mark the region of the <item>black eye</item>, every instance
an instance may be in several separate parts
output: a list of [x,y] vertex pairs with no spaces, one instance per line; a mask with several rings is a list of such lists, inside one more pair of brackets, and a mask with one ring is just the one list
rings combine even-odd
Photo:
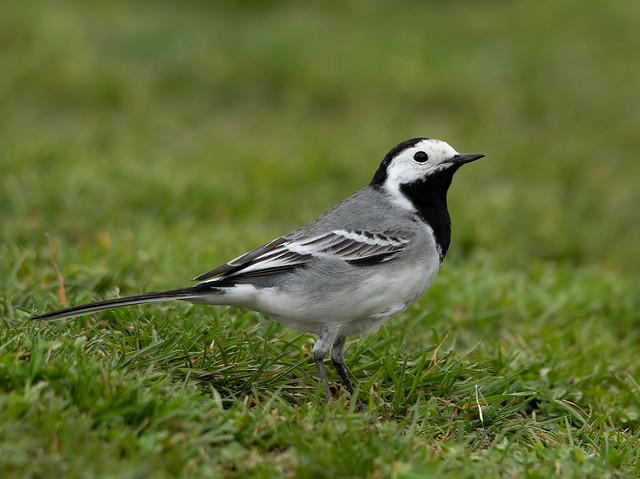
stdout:
[[427,161],[428,160],[428,156],[425,152],[421,151],[420,151],[416,153],[415,154],[413,158],[416,162],[423,163]]

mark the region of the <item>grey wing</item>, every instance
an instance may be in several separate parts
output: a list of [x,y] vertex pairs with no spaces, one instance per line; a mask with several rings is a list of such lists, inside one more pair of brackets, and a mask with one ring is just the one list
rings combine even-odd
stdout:
[[409,244],[408,238],[399,231],[373,231],[336,229],[325,233],[307,236],[294,233],[279,238],[228,262],[224,265],[194,278],[194,281],[202,281],[214,278],[213,282],[219,277],[230,278],[241,275],[263,275],[304,266],[315,259],[324,258],[335,258],[355,266],[364,266],[377,264],[392,259]]

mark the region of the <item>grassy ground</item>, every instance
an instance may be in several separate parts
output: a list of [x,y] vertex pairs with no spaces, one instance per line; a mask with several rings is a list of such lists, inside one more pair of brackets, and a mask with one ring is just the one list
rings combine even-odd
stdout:
[[[4,6],[0,21],[0,369],[0,477],[374,477],[634,477],[640,472],[640,307],[639,266],[640,143],[638,2],[411,2],[404,4],[361,2],[240,2],[222,7],[200,2],[14,2]],[[392,145],[412,136],[442,137],[462,152],[485,152],[488,157],[460,171],[449,194],[455,236],[443,269],[426,297],[375,335],[353,338],[347,345],[348,364],[367,409],[354,414],[331,369],[330,376],[340,400],[330,405],[319,400],[311,337],[288,330],[255,313],[236,308],[211,308],[173,304],[131,308],[53,324],[30,323],[30,314],[61,306],[58,267],[68,304],[187,285],[190,278],[311,219],[368,182],[383,155]]]

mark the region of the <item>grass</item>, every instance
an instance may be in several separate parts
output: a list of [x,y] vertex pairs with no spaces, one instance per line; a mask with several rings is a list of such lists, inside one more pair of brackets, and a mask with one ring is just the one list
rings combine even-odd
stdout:
[[[0,476],[5,477],[422,477],[636,477],[640,466],[640,303],[637,205],[640,200],[638,123],[637,2],[551,2],[541,5],[458,2],[410,2],[401,8],[382,2],[240,2],[231,5],[160,3],[19,2],[6,6],[0,19],[0,217]],[[61,305],[58,267],[68,304],[187,285],[188,279],[304,223],[368,182],[384,152],[412,135],[443,138],[462,152],[485,152],[488,157],[459,171],[450,193],[454,240],[441,272],[426,297],[375,334],[350,339],[346,365],[357,382],[366,411],[355,413],[333,370],[329,371],[337,402],[323,403],[310,350],[314,340],[244,309],[171,304],[129,308],[58,323],[30,323],[30,314]]]

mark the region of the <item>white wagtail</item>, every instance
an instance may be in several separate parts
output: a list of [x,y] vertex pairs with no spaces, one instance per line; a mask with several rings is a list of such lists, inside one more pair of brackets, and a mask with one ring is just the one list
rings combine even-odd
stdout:
[[481,158],[484,154],[459,154],[447,143],[436,139],[414,138],[396,145],[383,159],[370,184],[338,204],[304,227],[274,240],[195,278],[200,283],[192,287],[107,300],[71,307],[37,316],[31,319],[64,319],[129,305],[175,300],[182,300],[198,304],[243,306],[259,312],[293,329],[320,335],[312,351],[328,400],[331,396],[323,361],[330,348],[332,361],[348,391],[353,395],[354,389],[343,365],[346,337],[375,329],[404,311],[425,293],[436,276],[450,243],[451,229],[446,197],[453,175],[462,165]]

